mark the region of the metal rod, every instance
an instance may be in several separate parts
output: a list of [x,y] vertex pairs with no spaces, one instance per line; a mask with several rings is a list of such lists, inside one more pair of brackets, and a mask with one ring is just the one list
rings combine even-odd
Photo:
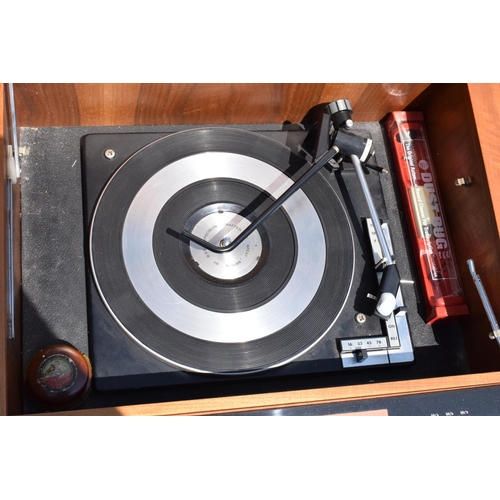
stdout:
[[13,188],[12,181],[8,179],[6,188],[7,228],[6,235],[7,239],[6,246],[7,282],[6,299],[7,297],[7,330],[9,339],[15,339],[15,325],[14,321],[15,315],[14,286],[14,249],[13,234],[14,230],[13,211]]
[[288,189],[250,225],[235,238],[232,242],[225,246],[217,246],[187,231],[183,230],[182,235],[197,244],[215,253],[223,253],[228,252],[234,249],[277,210],[281,207],[281,205],[299,189],[314,175],[323,167],[338,153],[338,149],[334,146],[313,163],[310,169],[306,172]]
[[491,325],[493,338],[496,338],[498,344],[500,345],[500,327],[498,323],[481,280],[479,276],[476,272],[474,262],[472,259],[467,260],[468,267],[477,289],[482,302],[489,321]]
[[14,290],[15,286],[14,269],[15,263],[14,240],[14,213],[13,186],[17,181],[17,177],[20,171],[18,134],[14,93],[14,88],[12,83],[8,83],[8,104],[9,108],[12,133],[12,145],[15,168],[15,172],[8,172],[8,178],[6,182],[6,207],[7,211],[6,230],[6,261],[7,281],[6,285],[7,309],[7,325],[8,339],[15,339],[15,301]]
[[377,234],[377,236],[381,246],[383,255],[387,261],[387,265],[390,265],[394,263],[393,259],[385,238],[376,209],[367,184],[359,158],[355,155],[351,155],[351,160],[354,167],[369,209],[373,225]]

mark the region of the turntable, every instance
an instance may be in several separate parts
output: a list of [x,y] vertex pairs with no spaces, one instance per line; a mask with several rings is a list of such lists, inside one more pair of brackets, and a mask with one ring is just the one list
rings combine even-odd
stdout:
[[[181,129],[166,133],[100,133],[82,137],[82,153],[88,269],[87,283],[91,353],[96,389],[107,390],[211,383],[225,377],[261,379],[316,373],[331,373],[377,366],[403,365],[414,361],[407,302],[417,306],[412,286],[403,292],[399,274],[387,277],[397,266],[410,273],[405,251],[393,251],[391,232],[401,233],[399,220],[389,221],[385,198],[390,179],[382,179],[389,165],[380,128],[369,124],[353,125],[349,101],[339,100],[320,111],[315,126],[286,125],[280,130],[251,130],[247,127],[210,127]],[[379,310],[383,295],[391,295],[390,306],[386,312]]]
[[[482,370],[494,370],[495,353],[488,339],[476,349],[479,333],[489,327],[472,281],[465,260],[473,257],[487,288],[492,286],[487,277],[497,275],[490,260],[481,267],[481,254],[496,255],[494,234],[489,231],[494,212],[481,195],[489,192],[483,163],[477,144],[476,124],[471,113],[469,95],[487,102],[488,93],[479,86],[433,84],[416,100],[425,85],[408,86],[411,90],[402,101],[382,85],[227,85],[135,85],[126,87],[117,85],[16,85],[17,90],[21,178],[13,187],[12,248],[17,261],[13,276],[16,294],[9,329],[4,330],[11,355],[7,360],[14,395],[8,412],[36,413],[41,410],[28,399],[23,377],[37,352],[51,345],[68,342],[90,358],[98,380],[81,410],[164,402],[185,401],[188,407],[193,399],[206,399],[213,408],[219,409],[218,396],[238,396],[237,401],[269,401],[305,401],[304,394],[333,399],[384,394],[396,387],[400,391],[436,388],[435,377],[440,386],[483,383]],[[89,262],[90,223],[98,200],[114,174],[127,159],[161,138],[199,129],[236,129],[275,141],[303,160],[314,162],[314,125],[304,118],[309,107],[337,96],[352,97],[358,121],[351,130],[356,136],[372,138],[375,155],[369,162],[389,170],[387,174],[369,169],[365,175],[384,231],[389,234],[399,274],[406,315],[395,315],[408,321],[414,362],[374,364],[376,350],[364,349],[376,336],[387,343],[390,339],[381,320],[373,314],[379,275],[367,230],[370,214],[352,164],[346,159],[324,167],[316,174],[328,182],[347,216],[353,243],[354,264],[350,287],[339,315],[320,339],[279,363],[247,371],[211,372],[150,352],[119,326],[100,297]],[[448,323],[426,324],[410,239],[406,237],[406,222],[394,169],[385,124],[386,112],[395,109],[424,110],[440,184],[444,190],[444,208],[451,223],[452,240],[468,301],[472,300],[471,317]],[[456,185],[455,180],[471,176],[476,183],[464,190]],[[85,158],[81,153],[92,152],[86,145],[102,135],[100,148]],[[103,171],[89,178],[92,159],[101,162]],[[282,215],[289,220],[286,205],[271,217]],[[361,342],[358,350],[349,351],[351,341]],[[269,106],[275,93],[281,105]],[[266,95],[254,100],[256,89]],[[95,113],[95,102],[105,113]],[[183,230],[193,233],[194,227],[187,226]],[[292,173],[294,182],[301,176]],[[265,225],[259,231],[269,233]]]

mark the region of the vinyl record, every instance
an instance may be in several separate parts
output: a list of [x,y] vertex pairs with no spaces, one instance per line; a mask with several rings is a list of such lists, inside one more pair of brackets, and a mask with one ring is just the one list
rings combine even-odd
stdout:
[[106,185],[96,205],[90,229],[90,261],[96,287],[107,309],[122,330],[151,353],[169,363],[191,371],[226,374],[260,371],[290,362],[311,348],[327,333],[342,310],[351,286],[354,266],[354,253],[351,226],[342,204],[322,173],[316,175],[231,253],[216,254],[186,240],[181,234],[185,229],[215,244],[236,237],[296,180],[307,166],[285,146],[273,140],[254,133],[236,129],[209,128],[183,131],[162,138],[141,149],[121,165]]

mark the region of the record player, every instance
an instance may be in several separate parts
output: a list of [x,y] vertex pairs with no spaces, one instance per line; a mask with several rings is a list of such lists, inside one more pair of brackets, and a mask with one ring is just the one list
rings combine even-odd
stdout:
[[[68,342],[90,358],[98,380],[89,398],[80,405],[81,410],[138,405],[126,412],[141,412],[143,403],[167,403],[185,413],[193,400],[203,398],[215,410],[232,405],[217,396],[236,396],[243,406],[249,401],[277,403],[305,400],[303,393],[315,400],[378,395],[403,391],[456,386],[483,383],[483,370],[494,370],[491,343],[481,341],[477,332],[489,328],[473,282],[467,279],[466,258],[473,258],[488,290],[497,274],[491,259],[480,265],[482,255],[494,256],[498,246],[490,227],[494,216],[486,178],[492,167],[488,160],[486,167],[477,145],[476,118],[477,103],[471,107],[470,97],[487,103],[489,87],[460,84],[407,85],[404,99],[394,96],[387,85],[165,85],[20,85],[15,85],[19,116],[19,148],[21,176],[12,190],[10,233],[15,267],[6,267],[14,287],[14,310],[5,319],[9,329],[4,329],[9,352],[9,413],[35,413],[41,410],[28,399],[23,377],[36,353],[50,345]],[[350,97],[355,105],[353,134],[372,139],[376,155],[368,162],[390,170],[387,174],[368,169],[365,174],[384,232],[389,235],[400,278],[400,289],[407,314],[396,316],[408,321],[414,362],[368,365],[375,357],[364,345],[377,336],[390,340],[381,320],[373,314],[380,273],[367,230],[369,211],[349,158],[324,166],[318,174],[327,180],[348,217],[354,249],[354,269],[347,299],[330,329],[317,342],[283,363],[265,365],[263,370],[212,373],[151,353],[118,325],[104,303],[94,282],[89,253],[90,225],[96,203],[113,176],[128,158],[161,138],[196,129],[236,129],[276,141],[302,159],[314,164],[314,122],[303,119],[309,107],[339,96]],[[397,109],[424,111],[445,210],[452,227],[450,232],[472,317],[426,325],[412,250],[406,231],[401,199],[385,129],[387,112]],[[95,153],[104,168],[95,188],[86,180],[88,161],[82,154],[84,142],[100,135],[108,138]],[[96,339],[103,338],[109,329],[121,340],[105,350],[117,360],[109,369],[96,358]],[[455,180],[470,177],[475,181],[468,189],[458,188]],[[352,339],[361,342],[360,349],[347,350]],[[278,210],[289,225],[286,205]],[[124,138],[124,143],[110,143],[113,136]],[[354,366],[343,366],[343,359],[349,356]],[[127,366],[129,373],[117,371],[116,366]],[[148,404],[149,412],[164,411]],[[181,228],[193,234],[194,225]],[[275,96],[280,105],[269,106]],[[95,201],[87,202],[93,189]]]
[[[315,373],[331,374],[363,368],[401,366],[412,362],[414,358],[407,311],[418,307],[414,287],[403,288],[396,266],[408,276],[411,271],[401,235],[401,221],[387,212],[386,197],[394,205],[394,195],[383,136],[378,125],[354,124],[349,100],[341,99],[319,109],[313,122],[272,129],[245,126],[180,128],[169,132],[89,133],[82,138],[82,155],[86,241],[88,314],[91,355],[96,389],[104,391],[145,387],[203,385],[225,378],[259,380]],[[396,233],[400,250],[394,249],[391,234]]]

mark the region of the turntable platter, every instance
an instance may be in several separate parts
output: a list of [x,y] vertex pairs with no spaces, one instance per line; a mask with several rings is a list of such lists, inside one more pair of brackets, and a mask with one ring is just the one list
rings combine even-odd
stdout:
[[147,350],[164,361],[187,370],[212,373],[243,373],[264,370],[287,363],[307,351],[325,335],[341,312],[351,286],[354,266],[353,238],[349,220],[337,195],[320,172],[236,249],[226,254],[215,254],[183,238],[180,233],[186,229],[213,243],[230,241],[256,218],[300,176],[304,162],[278,142],[248,131],[222,128],[209,128],[179,132],[152,142],[125,161],[107,183],[96,205],[90,229],[90,262],[95,285],[107,309],[122,330]]

